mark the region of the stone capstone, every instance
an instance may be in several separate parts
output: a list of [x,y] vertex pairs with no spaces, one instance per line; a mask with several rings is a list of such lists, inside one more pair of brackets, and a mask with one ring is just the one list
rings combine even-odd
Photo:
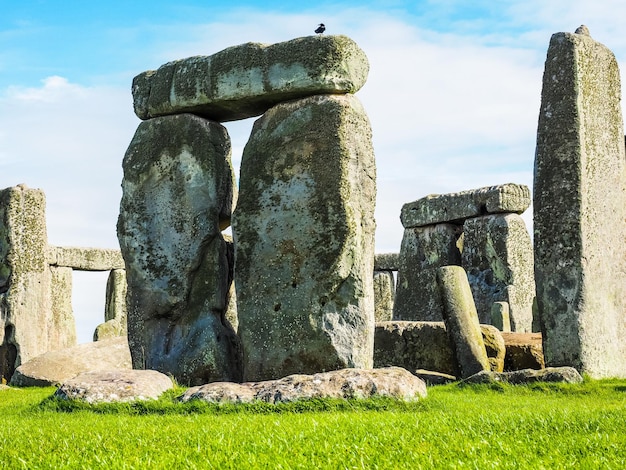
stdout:
[[10,384],[18,387],[35,386],[42,387],[60,384],[82,372],[115,369],[131,369],[131,357],[126,338],[116,338],[90,343],[85,343],[70,348],[49,352],[36,357],[19,366],[13,375]]
[[538,311],[541,319],[545,360],[548,366],[572,366],[594,378],[626,376],[626,243],[626,161],[621,103],[620,73],[614,53],[585,34],[557,33],[551,37],[544,69],[543,86],[538,126],[534,176],[534,225],[535,269]]
[[374,306],[373,283],[374,248],[375,164],[369,121],[361,104],[354,95],[319,95],[276,105],[256,121],[243,154],[240,178],[240,197],[233,218],[233,232],[235,243],[235,274],[239,328],[244,354],[244,380],[268,380],[296,373],[313,373],[350,367],[371,369],[374,331]]
[[165,392],[173,388],[174,384],[168,375],[152,370],[110,370],[108,371],[91,371],[82,373],[73,378],[66,381],[57,389],[54,396],[61,399],[81,401],[91,404],[114,402],[124,402],[152,400],[158,399]]
[[140,124],[123,159],[124,176],[118,223],[118,237],[126,268],[127,286],[127,319],[128,337],[134,368],[156,370],[170,374],[180,383],[190,385],[220,380],[241,381],[241,352],[238,336],[225,318],[233,273],[232,254],[220,231],[228,226],[235,197],[234,176],[230,155],[230,141],[225,128],[219,124],[190,114],[153,118]]
[[135,113],[141,120],[169,114],[193,113],[215,121],[231,121],[260,115],[276,104],[313,95],[355,93],[365,84],[369,69],[369,63],[363,51],[349,37],[328,35],[304,37],[270,45],[255,43],[249,43],[231,47],[210,56],[198,56],[166,63],[157,70],[146,71],[134,78],[132,88]]
[[248,403],[256,400],[270,403],[293,402],[299,400],[319,398],[361,399],[376,396],[390,397],[406,401],[414,401],[427,396],[426,386],[423,381],[406,370],[398,367],[365,370],[352,368],[308,375],[295,374],[280,379],[260,382],[236,384],[226,383],[215,383],[189,388],[179,399],[184,402],[197,399],[213,403]]
[[48,263],[53,266],[66,267],[81,271],[107,271],[115,269],[124,269],[124,262],[120,250],[111,249],[73,247],[68,247],[48,246]]
[[401,210],[401,221],[404,227],[408,228],[447,223],[462,223],[465,219],[495,213],[511,212],[521,214],[530,206],[531,200],[530,190],[527,186],[510,183],[506,184],[441,195],[437,194],[429,195],[416,201],[405,204]]
[[374,264],[374,271],[398,271],[400,263],[400,253],[381,253],[375,255]]

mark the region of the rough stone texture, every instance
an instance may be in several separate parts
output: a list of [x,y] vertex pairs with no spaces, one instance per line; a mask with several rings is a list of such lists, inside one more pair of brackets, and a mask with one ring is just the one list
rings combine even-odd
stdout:
[[615,376],[626,377],[626,306],[626,244],[626,159],[624,145],[624,130],[620,105],[621,95],[619,68],[613,53],[586,34],[557,33],[552,36],[546,59],[538,127],[534,185],[534,217],[535,273],[539,314],[541,318],[545,359],[548,366],[571,366],[596,378]]
[[426,386],[423,381],[406,370],[398,367],[364,370],[351,368],[310,375],[296,374],[275,380],[252,383],[234,384],[214,383],[188,389],[179,399],[184,402],[195,399],[216,403],[231,403],[250,402],[256,400],[272,403],[289,402],[306,399],[319,398],[368,398],[374,396],[386,396],[408,401],[414,401],[427,396]]
[[522,218],[516,214],[496,214],[466,220],[463,226],[463,236],[462,265],[466,270],[480,322],[484,324],[491,324],[491,310],[494,302],[508,302],[511,327],[512,331],[530,332],[532,328],[532,307],[535,294],[533,251],[532,241]]
[[381,254],[376,254],[374,260],[374,271],[398,271],[400,263],[400,253],[383,253]]
[[48,343],[55,346],[50,349],[52,350],[77,344],[77,338],[75,322],[72,305],[72,286],[73,274],[71,268],[61,267],[49,266],[50,274],[50,296],[51,320],[47,334]]
[[234,197],[234,178],[230,157],[230,142],[224,126],[189,114],[150,119],[140,124],[123,160],[124,178],[122,184],[123,192],[118,223],[118,236],[125,261],[127,281],[128,335],[134,368],[156,370],[170,374],[181,384],[197,384],[220,380],[241,381],[240,345],[235,332],[225,319],[232,276],[232,257],[220,230],[228,226]]
[[[75,327],[73,321],[68,321],[68,311],[63,308],[68,306],[56,298],[54,305],[52,296],[53,280],[55,286],[60,287],[64,278],[63,273],[56,271],[54,277],[47,261],[47,237],[45,213],[45,195],[41,190],[28,188],[23,185],[0,190],[0,376],[9,381],[16,367],[34,357],[47,351],[69,346],[75,343]],[[61,312],[59,318],[54,317],[57,312]]]
[[510,332],[511,330],[509,307],[508,302],[493,302],[491,309],[491,324],[503,332]]
[[428,321],[441,321],[443,317],[443,306],[441,296],[437,287],[436,277],[437,268],[448,265],[460,265],[461,255],[457,244],[461,231],[461,227],[450,224],[440,224],[431,226],[405,229],[401,246],[396,293],[393,315],[393,320]]
[[500,382],[504,382],[512,384],[523,384],[539,382],[581,383],[584,379],[574,367],[552,367],[539,370],[528,369],[516,371],[499,373],[490,371],[482,371],[464,380],[461,384],[476,384]]
[[48,263],[53,266],[66,267],[81,271],[107,271],[115,269],[124,269],[124,262],[120,250],[95,248],[71,247],[66,247],[50,246],[48,249]]
[[405,228],[417,227],[445,223],[462,223],[465,219],[493,213],[499,213],[508,212],[521,214],[529,207],[531,200],[529,187],[521,185],[510,183],[500,185],[441,195],[437,194],[429,195],[416,201],[404,205],[401,210],[401,222]]
[[108,338],[123,336],[127,336],[127,310],[126,305],[127,285],[125,269],[115,269],[110,272],[107,280],[105,302],[105,322],[97,326],[92,340],[96,341]]
[[348,367],[371,368],[374,326],[373,266],[374,250],[375,163],[369,121],[358,99],[351,95],[321,95],[277,105],[255,122],[250,139],[245,148],[241,165],[240,197],[233,219],[236,267],[235,276],[240,337],[244,348],[244,380],[266,380],[296,373],[311,373]]
[[483,370],[489,370],[490,366],[485,347],[475,306],[465,270],[459,266],[445,266],[437,269],[437,283],[441,292],[444,306],[443,314],[446,329],[459,365],[461,377],[465,378]]
[[391,320],[393,315],[393,309],[395,289],[395,283],[394,276],[392,271],[375,271],[373,280],[375,312],[375,321],[378,322]]
[[[374,364],[375,368],[394,366],[402,367],[410,371],[422,369],[456,376],[460,375],[458,364],[443,322],[390,321],[376,323],[374,349]],[[505,346],[500,334],[492,327],[488,325],[480,325],[483,341],[490,346],[486,350],[490,365],[497,371],[502,371],[505,357]]]
[[92,404],[110,402],[127,402],[141,400],[155,400],[166,391],[174,387],[172,380],[165,374],[152,370],[110,370],[108,371],[91,371],[82,373],[73,378],[66,381],[57,389],[54,396],[62,399],[83,401]]
[[278,103],[312,95],[354,93],[364,85],[369,69],[367,58],[361,49],[349,37],[328,35],[304,37],[272,45],[249,43],[228,48],[211,56],[197,56],[164,64],[156,71],[146,71],[133,79],[133,96],[135,113],[142,119],[169,114],[191,112],[216,121],[227,121],[247,118],[259,115]]
[[126,338],[116,338],[90,343],[85,343],[66,349],[48,352],[32,359],[18,367],[13,375],[10,384],[14,386],[45,386],[58,385],[83,372],[116,369],[131,369],[131,357]]
[[506,352],[504,370],[509,371],[528,369],[541,369],[545,367],[545,363],[543,354],[542,339],[541,333],[502,333],[506,348]]
[[448,384],[457,381],[456,377],[451,375],[433,371],[419,369],[413,372],[413,374],[425,382],[427,386],[442,385]]

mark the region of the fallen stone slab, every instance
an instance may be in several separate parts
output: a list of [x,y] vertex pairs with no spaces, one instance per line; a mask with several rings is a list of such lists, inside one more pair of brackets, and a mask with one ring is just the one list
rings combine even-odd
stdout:
[[397,367],[378,369],[345,369],[309,375],[296,374],[275,380],[237,384],[217,382],[190,388],[178,399],[183,402],[198,399],[213,403],[248,403],[256,400],[271,403],[291,402],[299,400],[317,398],[367,398],[375,396],[391,397],[406,401],[413,401],[427,396],[426,383],[405,369]]
[[462,223],[465,219],[494,213],[508,212],[521,214],[530,206],[531,198],[529,187],[522,185],[509,183],[500,185],[446,194],[432,194],[418,200],[405,204],[401,210],[401,222],[405,228],[409,228],[444,223]]
[[430,371],[422,369],[419,369],[412,373],[416,376],[425,382],[429,386],[439,385],[443,385],[457,381],[456,377],[452,375],[438,372],[434,371]]
[[355,93],[365,84],[369,70],[369,64],[366,56],[356,43],[346,36],[329,36],[304,37],[270,45],[255,43],[248,43],[228,48],[210,56],[197,56],[167,63],[155,71],[146,71],[134,78],[132,89],[135,114],[142,120],[170,114],[193,113],[218,122],[243,119],[259,115],[278,103],[314,95]]
[[2,390],[6,390],[11,389],[11,387],[7,385],[3,384],[0,384],[0,391]]
[[545,365],[542,342],[542,337],[541,333],[503,333],[501,335],[505,344],[506,353],[504,361],[504,371],[512,371],[526,369],[543,369]]
[[81,344],[71,348],[45,353],[32,359],[18,367],[12,377],[10,385],[19,387],[34,386],[40,387],[58,385],[83,372],[116,369],[131,369],[131,356],[126,337],[120,337],[89,343]]
[[583,379],[579,372],[575,368],[566,366],[567,367],[551,367],[539,370],[527,369],[516,371],[499,373],[490,371],[482,371],[469,377],[461,382],[463,384],[478,384],[499,382],[503,382],[513,384],[525,384],[539,382],[581,383]]
[[57,390],[53,396],[64,399],[83,401],[90,404],[112,402],[126,402],[140,400],[155,400],[164,392],[174,387],[172,380],[166,375],[154,370],[111,370],[109,371],[93,371],[82,373],[72,379],[66,380]]

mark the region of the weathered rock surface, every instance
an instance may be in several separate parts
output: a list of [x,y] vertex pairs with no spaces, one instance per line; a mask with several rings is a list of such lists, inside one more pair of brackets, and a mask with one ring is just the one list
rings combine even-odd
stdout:
[[127,337],[127,311],[126,304],[127,284],[125,270],[121,269],[115,269],[110,272],[107,280],[105,300],[105,322],[97,326],[93,336],[94,341],[122,336]]
[[47,237],[44,194],[41,190],[28,188],[23,185],[0,190],[0,376],[9,380],[19,365],[47,351],[72,346],[76,341],[76,331],[70,303],[62,299],[71,298],[71,276],[68,282],[67,270],[50,269],[47,258]]
[[626,377],[626,305],[626,171],[626,161],[621,103],[620,73],[615,57],[609,49],[585,34],[557,33],[552,36],[545,64],[541,105],[538,125],[534,188],[534,223],[535,269],[538,310],[541,318],[545,359],[548,366],[571,366],[596,378],[616,376]]
[[310,375],[295,374],[280,379],[253,383],[234,384],[228,383],[214,383],[190,388],[179,399],[184,402],[195,399],[216,403],[247,403],[256,400],[272,403],[289,402],[306,399],[319,398],[368,398],[374,396],[386,396],[408,401],[414,401],[427,396],[426,386],[423,381],[406,370],[398,367],[365,370],[352,368]]
[[375,255],[374,262],[374,271],[398,271],[399,267],[400,259],[400,253],[381,253]]
[[490,324],[493,302],[508,302],[510,322],[512,331],[530,332],[532,328],[532,307],[535,294],[533,251],[532,241],[522,218],[516,214],[497,214],[467,219],[463,226],[463,248],[461,265],[465,268],[481,324]]
[[509,306],[508,302],[497,301],[493,303],[491,309],[491,324],[503,332],[511,332],[510,315],[509,310]]
[[373,280],[375,311],[375,322],[386,321],[390,321],[393,315],[393,311],[395,288],[395,279],[392,271],[375,271]]
[[95,248],[48,246],[48,263],[55,266],[71,268],[75,270],[88,271],[107,271],[115,269],[124,269],[124,262],[120,250]]
[[232,277],[232,264],[227,243],[221,235],[221,229],[228,226],[234,197],[234,177],[230,156],[230,141],[224,126],[190,114],[154,118],[140,124],[123,160],[124,178],[122,184],[123,192],[118,223],[118,237],[125,262],[127,279],[128,337],[134,368],[156,370],[170,374],[182,384],[198,384],[218,380],[241,381],[240,345],[235,332],[225,319]]
[[[402,367],[412,372],[421,369],[456,376],[460,375],[458,364],[443,322],[390,321],[376,323],[374,348],[374,368],[394,366]],[[500,334],[490,325],[479,325],[486,345],[486,351],[492,370],[503,371],[505,348]]]
[[465,219],[494,213],[508,212],[521,214],[530,206],[531,200],[530,190],[527,186],[511,183],[441,195],[437,194],[429,195],[416,201],[404,205],[401,210],[401,222],[405,228],[417,227],[445,223],[462,223]]
[[249,43],[231,47],[210,56],[198,56],[167,63],[155,71],[146,71],[133,79],[133,101],[136,115],[142,119],[177,113],[193,113],[217,121],[230,121],[259,115],[280,102],[321,94],[355,93],[364,85],[369,69],[367,58],[361,49],[349,37],[328,35],[316,37],[310,36],[270,45],[255,43]]
[[455,376],[438,372],[430,371],[422,369],[419,369],[413,372],[414,375],[422,380],[429,386],[439,385],[443,385],[454,382],[457,380]]
[[543,354],[542,339],[541,333],[503,333],[502,334],[506,349],[505,363],[504,367],[506,371],[510,371],[526,369],[541,369],[545,367],[545,363]]
[[153,370],[111,370],[107,371],[91,371],[82,373],[73,378],[66,381],[58,388],[53,396],[68,400],[78,400],[93,404],[109,402],[127,402],[141,400],[153,400],[158,398],[166,391],[174,387],[172,380],[166,375]]
[[437,282],[442,296],[444,308],[444,320],[454,353],[459,365],[461,377],[465,378],[478,372],[491,369],[488,359],[475,306],[465,270],[459,266],[445,266],[437,269]]
[[90,343],[85,343],[66,349],[49,352],[36,357],[19,366],[14,373],[10,383],[13,386],[45,386],[58,385],[83,372],[114,369],[131,369],[131,357],[126,338],[117,338]]
[[295,373],[311,373],[348,367],[371,368],[374,326],[373,270],[374,246],[375,165],[369,122],[360,102],[353,95],[321,95],[276,105],[256,122],[243,154],[240,181],[240,196],[233,220],[236,265],[235,276],[240,337],[244,348],[244,379],[248,381],[276,378]]
[[461,384],[474,384],[500,382],[504,382],[512,384],[522,384],[540,382],[553,382],[576,383],[581,383],[583,379],[576,369],[571,367],[552,367],[539,370],[528,369],[516,371],[499,373],[490,371],[482,371],[465,379]]
[[459,226],[448,224],[441,224],[430,226],[405,229],[401,246],[393,316],[393,320],[418,321],[443,321],[443,308],[442,299],[437,286],[437,269],[442,266],[461,264],[461,256],[457,243],[462,230]]

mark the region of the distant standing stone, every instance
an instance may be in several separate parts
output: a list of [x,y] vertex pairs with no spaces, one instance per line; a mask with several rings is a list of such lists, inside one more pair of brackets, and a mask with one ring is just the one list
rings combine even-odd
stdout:
[[384,321],[388,321],[392,320],[395,289],[395,279],[392,271],[375,271],[373,280],[374,286],[375,316],[376,322]]
[[534,188],[534,238],[538,312],[541,318],[544,354],[547,366],[571,366],[596,378],[617,376],[626,377],[626,216],[626,161],[621,103],[620,75],[617,62],[612,52],[585,34],[557,33],[552,36],[545,64],[541,107],[538,125]]
[[373,273],[374,249],[375,163],[369,122],[361,103],[352,95],[320,95],[277,105],[256,121],[243,154],[240,179],[240,197],[233,217],[239,330],[244,350],[244,380],[267,380],[295,373],[313,373],[350,367],[372,368],[374,317]]

